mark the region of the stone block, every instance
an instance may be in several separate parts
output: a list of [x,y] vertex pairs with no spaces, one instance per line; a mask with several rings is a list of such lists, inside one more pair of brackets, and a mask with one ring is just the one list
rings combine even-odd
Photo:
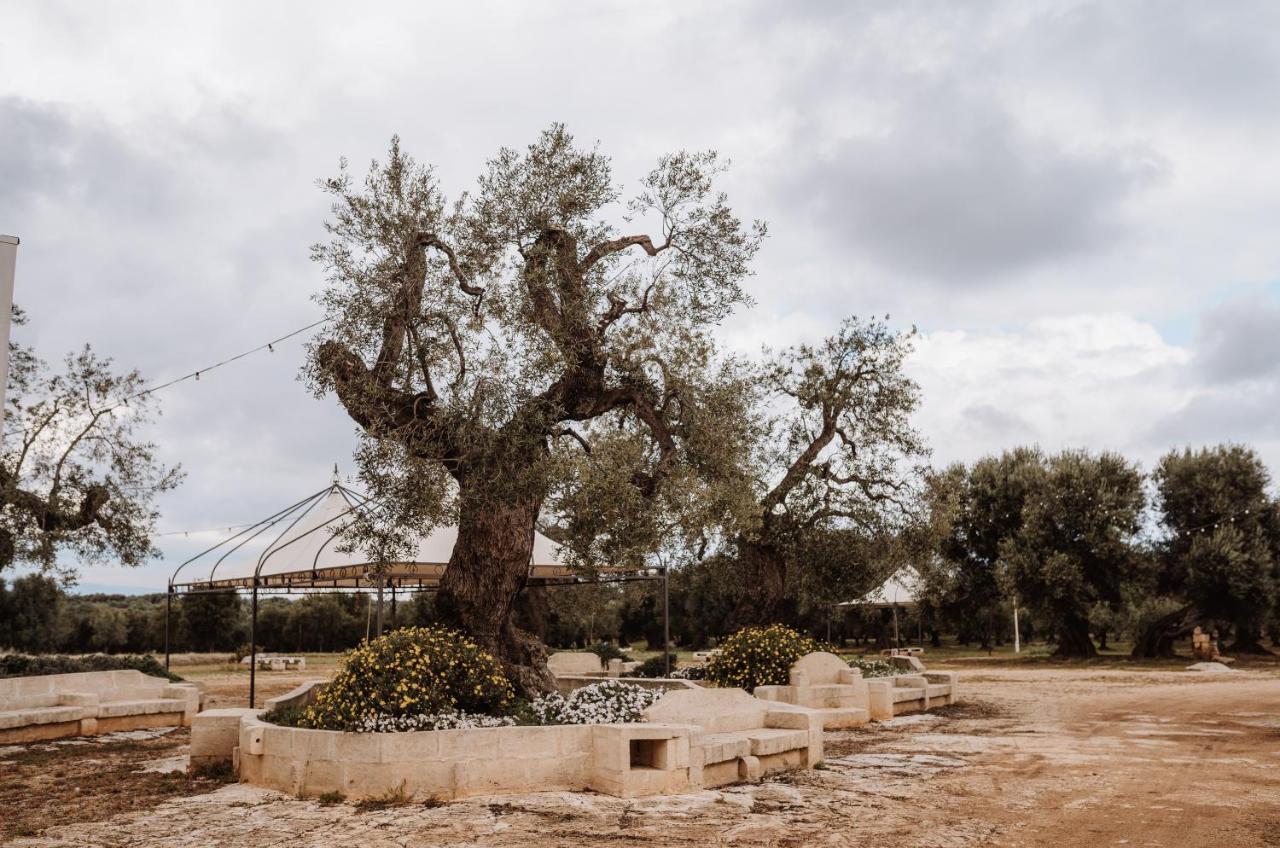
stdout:
[[585,789],[588,785],[591,768],[591,757],[587,754],[551,757],[544,759],[526,761],[529,791],[569,791]]
[[475,759],[491,759],[499,756],[499,736],[490,729],[473,729],[436,731],[439,738],[439,755],[443,760],[459,761]]
[[392,734],[384,741],[382,748],[382,761],[390,763],[411,762],[421,762],[440,759],[440,745],[439,732],[431,731],[421,731]]
[[781,753],[785,751],[808,748],[810,739],[809,730],[767,729],[759,729],[743,733],[751,741],[751,755],[758,757]]
[[548,670],[554,675],[603,675],[606,671],[597,654],[590,652],[559,652],[549,655],[547,662]]
[[211,710],[197,714],[193,721],[190,746],[193,763],[197,757],[207,761],[231,762],[232,753],[239,743],[241,718],[256,715],[256,710],[241,708]]
[[893,718],[894,714],[893,685],[890,679],[874,679],[868,681],[868,711],[872,720],[882,721]]
[[266,725],[259,723],[257,724],[241,725],[240,741],[239,746],[245,753],[255,756],[264,756],[264,738]]
[[333,759],[348,763],[377,763],[381,761],[382,753],[382,742],[385,734],[367,733],[341,733],[333,735]]
[[502,758],[486,759],[461,760],[455,764],[455,782],[457,797],[487,794],[502,791],[527,791],[531,788],[528,761]]

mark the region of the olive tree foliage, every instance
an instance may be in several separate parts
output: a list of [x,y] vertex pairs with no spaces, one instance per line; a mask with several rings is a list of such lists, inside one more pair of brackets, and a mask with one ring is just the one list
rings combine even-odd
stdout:
[[329,282],[320,299],[331,322],[311,347],[307,374],[317,394],[333,392],[364,435],[356,459],[362,483],[385,508],[387,524],[413,532],[456,522],[459,536],[437,597],[436,610],[443,621],[460,627],[502,657],[519,688],[532,692],[547,685],[541,648],[510,625],[511,604],[525,581],[535,528],[550,497],[573,550],[583,556],[638,550],[628,536],[653,532],[644,520],[610,521],[607,527],[584,515],[575,491],[591,487],[618,500],[590,504],[612,518],[665,514],[657,501],[688,502],[679,485],[715,445],[698,431],[723,422],[723,400],[734,388],[721,388],[709,329],[748,299],[741,286],[765,229],[739,221],[714,185],[724,166],[713,152],[663,155],[626,202],[604,155],[577,147],[564,127],[555,124],[525,150],[501,149],[469,192],[447,200],[431,168],[416,163],[393,138],[386,162],[373,162],[363,182],[354,180],[344,161],[339,175],[321,184],[334,199],[327,239],[312,251]]
[[1156,545],[1158,568],[1153,591],[1177,602],[1177,608],[1151,623],[1134,647],[1139,656],[1172,655],[1172,641],[1199,623],[1228,622],[1235,631],[1234,651],[1261,651],[1261,631],[1280,601],[1280,514],[1275,501],[1266,493],[1271,481],[1264,461],[1250,448],[1238,445],[1221,445],[1199,450],[1174,450],[1162,457],[1152,475],[1156,492],[1156,508],[1165,533]]
[[921,583],[932,604],[957,630],[963,641],[976,640],[984,650],[992,649],[1011,602],[999,572],[1002,547],[1022,531],[1025,508],[1041,478],[1035,471],[1045,460],[1038,449],[1022,447],[977,460],[970,468],[958,463],[930,474],[926,487],[931,525],[936,529],[937,556],[924,559],[920,565]]
[[1144,505],[1143,476],[1137,467],[1117,454],[1105,452],[1095,455],[1082,451],[1066,451],[1035,462],[1026,462],[1014,478],[1016,486],[1024,491],[1019,529],[999,542],[999,578],[1024,604],[1032,608],[1057,634],[1056,655],[1063,657],[1093,657],[1098,652],[1090,636],[1089,618],[1092,607],[1102,603],[1117,608],[1122,602],[1124,589],[1141,576],[1143,561],[1138,539]]
[[738,526],[729,539],[730,553],[741,565],[742,602],[738,613],[742,624],[762,624],[779,620],[789,596],[793,604],[801,593],[809,604],[845,600],[868,583],[868,575],[887,566],[867,559],[867,546],[855,543],[854,536],[887,550],[902,546],[885,544],[919,522],[919,484],[928,450],[909,420],[919,403],[919,388],[904,372],[903,365],[912,348],[915,331],[897,332],[880,320],[853,317],[818,345],[803,344],[770,354],[754,380],[754,428],[747,462],[753,503],[747,523]]
[[[0,476],[0,571],[19,562],[66,579],[74,578],[80,563],[116,563],[134,567],[159,554],[150,541],[157,516],[155,496],[176,487],[184,476],[178,467],[167,467],[156,458],[156,446],[141,436],[159,410],[153,396],[144,394],[122,405],[121,401],[143,390],[143,380],[137,371],[118,372],[110,359],[97,356],[89,346],[67,356],[57,372],[27,348],[11,342]],[[24,324],[24,315],[15,308],[15,323]],[[60,553],[74,559],[75,565],[59,558]]]

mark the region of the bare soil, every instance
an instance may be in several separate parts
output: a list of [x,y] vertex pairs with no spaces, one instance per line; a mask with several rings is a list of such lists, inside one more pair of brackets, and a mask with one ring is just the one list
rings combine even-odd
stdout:
[[[1201,675],[1169,667],[962,665],[963,704],[827,737],[824,767],[755,784],[684,796],[627,801],[588,793],[548,793],[473,799],[443,804],[393,803],[356,806],[333,798],[303,801],[241,784],[208,791],[183,779],[136,775],[140,760],[181,753],[183,732],[161,736],[143,752],[100,745],[71,746],[49,759],[0,750],[0,832],[22,846],[431,846],[663,846],[667,845],[822,846],[1140,846],[1280,846],[1280,668],[1266,663],[1229,674]],[[229,705],[245,702],[242,677],[206,677],[210,693]],[[285,691],[308,674],[260,676],[260,687]],[[25,822],[21,829],[8,825],[15,813]]]

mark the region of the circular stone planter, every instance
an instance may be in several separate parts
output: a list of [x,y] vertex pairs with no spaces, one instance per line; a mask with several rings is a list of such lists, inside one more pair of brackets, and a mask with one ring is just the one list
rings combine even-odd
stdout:
[[622,797],[690,791],[700,788],[699,770],[691,777],[690,744],[697,727],[669,724],[526,726],[390,733],[353,733],[285,727],[267,723],[254,714],[241,716],[235,765],[241,781],[305,797],[335,792],[349,799],[385,797],[452,799],[473,795],[590,789]]
[[[771,705],[738,689],[701,689],[697,687],[670,692],[646,712],[649,723],[503,727],[391,733],[356,733],[288,727],[265,722],[262,710],[216,710],[196,716],[192,736],[192,761],[208,765],[229,757],[241,781],[304,797],[335,793],[347,798],[451,799],[486,794],[590,790],[621,797],[682,793],[758,777],[771,772],[814,766],[822,757],[822,721],[819,712],[791,705]],[[285,696],[267,702],[268,708],[306,705],[326,682],[313,680]]]

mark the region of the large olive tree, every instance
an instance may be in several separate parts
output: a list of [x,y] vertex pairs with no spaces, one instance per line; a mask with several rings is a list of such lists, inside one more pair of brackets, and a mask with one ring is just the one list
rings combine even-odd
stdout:
[[[913,332],[897,332],[882,321],[851,318],[818,345],[802,344],[771,355],[754,382],[756,423],[748,459],[752,505],[749,522],[731,537],[729,548],[740,567],[741,603],[737,615],[741,624],[779,621],[786,601],[832,602],[860,593],[892,566],[890,552],[900,552],[918,516],[918,482],[927,450],[909,420],[919,401],[919,387],[904,373],[904,362],[912,348]],[[881,561],[868,560],[866,540],[885,554]]]
[[605,155],[578,148],[563,127],[554,125],[523,152],[504,148],[491,160],[472,192],[447,201],[431,168],[417,164],[393,138],[387,161],[373,164],[363,182],[355,182],[344,165],[339,176],[321,183],[334,199],[327,240],[313,249],[329,280],[321,299],[331,320],[311,350],[308,374],[317,393],[333,391],[364,435],[356,458],[362,478],[395,526],[423,530],[442,522],[456,522],[459,534],[435,604],[440,619],[463,629],[502,658],[520,688],[531,692],[548,685],[540,646],[511,626],[511,604],[525,582],[535,527],[548,496],[572,482],[576,466],[556,460],[565,447],[593,457],[598,466],[592,479],[613,478],[626,486],[618,501],[653,502],[680,468],[696,422],[705,388],[715,377],[710,329],[746,299],[741,284],[763,236],[763,226],[742,224],[712,183],[722,168],[714,152],[664,155],[625,204]]

